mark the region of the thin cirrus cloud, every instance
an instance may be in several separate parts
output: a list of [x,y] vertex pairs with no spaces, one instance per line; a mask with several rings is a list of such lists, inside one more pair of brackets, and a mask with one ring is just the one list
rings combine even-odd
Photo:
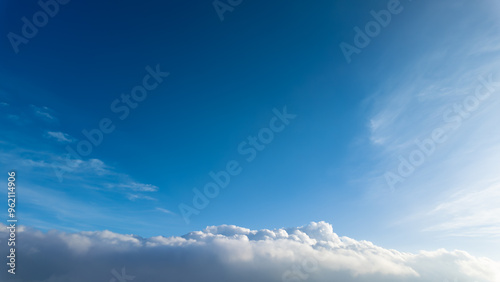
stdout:
[[46,138],[52,139],[60,143],[71,143],[75,141],[75,139],[68,134],[67,133],[59,132],[47,131],[46,134]]
[[153,197],[145,195],[139,194],[137,194],[129,193],[127,196],[128,199],[132,201],[139,200],[149,200],[156,201],[157,199]]
[[[153,193],[158,191],[159,187],[155,185],[136,181],[130,175],[123,173],[99,159],[93,158],[85,160],[79,159],[67,158],[63,155],[59,155],[51,152],[43,152],[17,147],[8,152],[0,152],[0,160],[10,160],[11,165],[15,166],[17,169],[31,172],[30,176],[37,178],[39,183],[42,179],[53,184],[48,186],[57,189],[58,185],[65,187],[71,187],[75,185],[79,187],[89,187],[96,189],[123,193],[129,200],[144,199],[154,199],[153,197],[145,195],[141,195],[141,193]],[[63,182],[58,182],[56,171],[65,171]]]
[[[500,156],[500,136],[492,129],[497,127],[500,116],[497,109],[500,105],[500,74],[497,69],[500,56],[500,43],[495,35],[500,29],[498,17],[485,14],[481,20],[476,21],[473,26],[466,20],[453,27],[464,31],[463,33],[443,32],[441,39],[430,42],[423,48],[422,53],[404,68],[384,78],[372,96],[367,99],[372,111],[367,120],[367,128],[372,151],[378,165],[369,172],[378,179],[365,184],[381,195],[387,195],[391,188],[384,176],[389,172],[397,174],[403,159],[408,160],[412,152],[419,150],[424,152],[419,143],[431,137],[434,129],[443,129],[446,141],[435,145],[431,153],[423,152],[423,161],[394,185],[396,192],[392,194],[391,201],[403,204],[395,208],[402,217],[409,220],[399,220],[416,232],[432,233],[444,237],[497,237],[500,223],[497,219],[499,189],[498,160]],[[435,29],[435,25],[423,22],[420,28],[423,32]],[[429,17],[443,17],[439,10],[429,12]],[[485,97],[474,106],[474,99],[478,92]],[[394,204],[386,204],[385,208],[390,209]],[[381,203],[387,200],[378,197]],[[465,20],[472,15],[464,15]]]
[[171,211],[164,208],[157,207],[156,210],[160,211],[167,214],[174,215],[175,215],[175,213]]
[[159,187],[156,186],[151,184],[146,184],[134,182],[129,182],[127,183],[122,183],[115,186],[122,188],[123,188],[127,190],[137,191],[144,192],[154,192],[158,191]]
[[46,121],[53,122],[57,121],[57,118],[53,115],[53,111],[49,108],[45,106],[39,107],[34,105],[30,105],[30,107],[35,115],[40,118]]
[[[181,237],[167,237],[159,236],[147,238],[104,231],[69,233],[54,231],[43,233],[37,230],[23,227],[18,230],[19,241],[24,243],[18,247],[17,256],[23,258],[23,271],[18,273],[13,281],[44,281],[49,282],[72,281],[109,281],[123,275],[127,276],[129,281],[288,281],[410,281],[498,281],[500,273],[500,263],[486,258],[474,257],[463,251],[447,251],[443,249],[435,251],[424,251],[414,254],[381,248],[368,241],[359,241],[346,237],[338,237],[330,224],[323,222],[313,222],[303,227],[269,230],[252,230],[232,225],[212,226],[200,231],[191,232]],[[0,249],[5,253],[8,231],[5,225],[0,224]],[[0,277],[5,278],[5,271]]]
[[[472,13],[463,15],[464,20],[441,32],[439,40],[428,42],[421,54],[411,60],[404,66],[391,75],[385,73],[380,85],[373,95],[368,99],[373,106],[373,112],[369,118],[368,125],[372,142],[379,145],[383,145],[386,150],[393,151],[412,145],[408,141],[428,133],[429,128],[436,126],[442,118],[443,112],[449,107],[475,92],[480,83],[479,76],[486,77],[493,75],[497,87],[500,76],[497,62],[500,57],[500,42],[496,35],[500,30],[500,22],[495,14],[484,14],[482,20],[476,21],[472,27],[469,21],[476,16]],[[450,9],[447,5],[437,4],[436,10],[428,10],[428,18],[436,20],[447,20],[442,13]],[[419,30],[423,32],[430,32],[435,30],[435,23],[422,20]],[[480,109],[476,112],[482,112],[487,115],[492,111],[491,107],[486,109]],[[493,98],[479,107],[486,108],[484,104],[490,104]],[[463,30],[460,34],[450,31]],[[484,3],[477,6],[482,7]]]
[[451,195],[449,199],[438,204],[435,208],[428,212],[428,216],[440,219],[437,223],[426,228],[424,231],[439,231],[451,236],[481,237],[500,238],[500,219],[498,216],[500,213],[500,208],[498,204],[500,201],[500,182],[499,182],[470,189],[464,189]]

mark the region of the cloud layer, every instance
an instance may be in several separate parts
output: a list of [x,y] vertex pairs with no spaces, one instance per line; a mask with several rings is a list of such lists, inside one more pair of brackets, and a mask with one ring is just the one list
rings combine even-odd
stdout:
[[[0,274],[1,281],[74,281],[218,281],[397,281],[500,281],[500,263],[484,258],[474,257],[465,252],[440,250],[414,254],[385,249],[366,241],[359,241],[346,237],[340,237],[334,233],[331,225],[324,222],[313,223],[303,227],[271,230],[253,230],[230,225],[214,226],[179,237],[159,237],[144,238],[105,231],[70,233],[51,231],[46,233],[23,227],[18,230],[18,244],[16,253],[18,261],[16,279],[5,271]],[[6,239],[8,235],[5,225],[0,224],[0,251],[6,255]]]

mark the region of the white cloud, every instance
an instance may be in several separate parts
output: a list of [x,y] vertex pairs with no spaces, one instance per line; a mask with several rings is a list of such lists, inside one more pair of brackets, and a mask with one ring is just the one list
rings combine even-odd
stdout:
[[450,236],[475,237],[500,237],[500,208],[498,204],[500,201],[500,182],[487,186],[484,188],[478,187],[461,190],[453,195],[447,200],[437,205],[433,210],[429,212],[428,216],[439,220],[437,224],[424,229],[424,231],[438,231]]
[[46,121],[52,121],[50,122],[57,121],[57,118],[54,117],[52,113],[52,110],[45,106],[39,107],[34,105],[30,105],[30,106],[33,111],[35,115],[41,118]]
[[52,139],[56,140],[57,142],[64,143],[71,143],[75,141],[75,139],[73,138],[68,134],[61,132],[55,132],[49,131],[46,133],[46,137]]
[[146,200],[158,200],[152,197],[140,194],[135,194],[129,193],[127,196],[128,199],[132,201],[143,199]]
[[[414,254],[385,249],[366,241],[359,241],[346,237],[340,237],[334,233],[331,225],[324,222],[313,223],[303,227],[271,230],[252,230],[231,225],[214,226],[179,237],[162,237],[142,238],[138,236],[118,234],[108,231],[83,232],[71,234],[55,231],[44,233],[28,228],[20,229],[18,233],[19,243],[17,256],[23,258],[14,281],[45,281],[49,282],[64,281],[111,281],[118,272],[136,277],[132,281],[308,281],[454,281],[500,281],[500,264],[487,258],[474,257],[465,252],[440,250]],[[0,252],[6,253],[7,228],[0,223]],[[7,272],[1,272],[0,277],[5,278]]]
[[160,211],[167,214],[174,215],[175,215],[175,213],[169,210],[159,207],[157,207],[156,210]]
[[[473,5],[465,1],[459,1],[463,7],[455,10],[464,12],[462,18],[455,13],[447,14],[453,7],[446,3],[432,2],[433,8],[426,11],[415,26],[405,31],[405,35],[414,33],[416,26],[421,34],[436,31],[421,51],[404,59],[394,69],[390,66],[384,67],[377,87],[373,87],[373,95],[366,100],[367,109],[374,111],[366,118],[368,140],[372,145],[370,154],[362,155],[360,162],[375,160],[375,165],[364,175],[361,187],[367,187],[366,207],[374,206],[384,211],[378,218],[380,226],[392,225],[396,221],[399,228],[427,243],[440,239],[444,240],[474,245],[476,251],[492,249],[490,256],[496,256],[491,241],[499,242],[500,221],[498,217],[499,186],[491,183],[499,183],[498,162],[500,155],[500,136],[496,130],[500,116],[497,109],[500,105],[500,75],[498,71],[499,41],[490,35],[500,32],[500,20],[491,13],[493,1],[486,1],[481,5]],[[449,17],[456,19],[455,23],[436,30],[437,23]],[[430,142],[434,133],[443,130],[444,142]],[[387,179],[388,172],[401,177],[394,183]],[[412,167],[408,173],[402,173],[404,167]],[[395,238],[398,243],[405,244],[404,239]],[[423,148],[423,140],[427,140],[427,150]],[[463,30],[463,33],[449,32],[451,30]],[[410,161],[413,165],[405,166],[405,161]],[[479,101],[476,107],[472,106],[475,100]],[[473,99],[476,95],[485,99]],[[491,96],[483,95],[487,90]]]
[[131,183],[124,183],[117,185],[118,187],[127,189],[128,190],[146,192],[154,192],[158,191],[159,188],[157,186],[150,184],[146,184],[134,182],[129,182]]
[[90,159],[86,160],[76,159],[64,159],[60,157],[52,155],[48,155],[51,159],[48,160],[34,161],[30,159],[25,160],[25,164],[29,166],[34,166],[51,168],[55,167],[62,171],[68,171],[74,174],[82,174],[87,177],[91,174],[99,175],[99,176],[112,174],[111,168],[107,166],[104,162],[98,159]]
[[[142,183],[138,181],[131,176],[122,172],[99,159],[87,159],[85,160],[72,158],[71,155],[65,155],[48,152],[26,149],[13,144],[6,144],[11,146],[9,152],[0,152],[0,161],[7,162],[13,167],[21,171],[27,172],[29,176],[26,180],[30,186],[41,183],[50,183],[45,185],[47,194],[52,195],[52,199],[57,198],[57,190],[72,188],[79,189],[83,188],[98,191],[105,193],[111,192],[120,194],[120,200],[124,197],[132,201],[137,200],[157,200],[151,193],[157,192],[160,188],[152,184]],[[31,193],[26,196],[36,202],[30,203],[44,210],[52,210],[56,208],[52,202],[43,201],[39,201]],[[62,183],[58,181],[58,173],[63,173]]]

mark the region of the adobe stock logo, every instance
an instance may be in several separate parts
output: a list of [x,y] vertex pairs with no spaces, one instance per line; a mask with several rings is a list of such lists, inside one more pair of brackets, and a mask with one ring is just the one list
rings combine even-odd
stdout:
[[235,7],[239,6],[243,1],[244,0],[227,0],[227,3],[222,2],[224,1],[219,0],[215,0],[212,4],[221,22],[224,21],[224,13],[227,12],[233,12]]
[[113,274],[114,278],[112,278],[108,281],[111,282],[123,282],[130,281],[134,280],[135,276],[133,276],[126,274],[126,270],[124,266],[121,270],[121,273],[118,272],[114,269],[112,269],[111,273]]
[[[61,183],[63,180],[63,176],[66,172],[70,172],[74,170],[78,167],[78,161],[84,157],[88,157],[92,153],[94,149],[102,144],[107,134],[111,134],[116,128],[115,121],[109,117],[104,117],[98,122],[97,127],[88,130],[84,128],[81,132],[85,139],[77,141],[74,148],[68,144],[65,149],[67,153],[62,164],[52,164],[53,170]],[[141,82],[130,90],[130,94],[123,93],[110,104],[110,111],[116,115],[114,117],[122,121],[128,118],[132,110],[136,109],[140,103],[144,101],[152,91],[159,87],[159,86],[169,74],[160,70],[160,66],[158,63],[154,69],[149,65],[145,67],[147,74],[143,76]]]
[[51,0],[45,1],[41,0],[37,2],[41,9],[32,15],[31,20],[25,17],[20,18],[24,25],[21,28],[21,35],[11,32],[7,33],[7,37],[15,53],[19,53],[19,45],[28,43],[30,39],[34,38],[38,33],[39,29],[44,27],[49,23],[49,18],[53,18],[59,13],[60,9],[60,5],[64,5],[70,2],[70,0]]
[[485,103],[500,86],[500,81],[493,81],[491,74],[486,78],[480,75],[478,78],[478,84],[475,89],[475,91],[467,96],[461,101],[447,107],[442,114],[443,121],[442,125],[433,129],[424,140],[415,139],[414,142],[416,146],[409,154],[407,158],[400,155],[398,158],[399,164],[394,171],[386,171],[384,175],[385,180],[391,191],[395,191],[396,184],[404,182],[409,177],[433,155],[439,146],[443,144],[449,139],[449,135],[459,129],[465,121],[471,118],[473,114],[480,108],[481,104]]
[[370,13],[374,20],[369,21],[365,25],[364,30],[357,26],[354,27],[355,34],[353,40],[354,46],[350,44],[345,42],[341,42],[339,46],[348,64],[352,61],[351,56],[354,54],[360,54],[362,50],[368,46],[373,38],[377,37],[380,33],[382,29],[386,27],[390,24],[392,19],[392,15],[396,15],[401,13],[404,9],[401,5],[400,0],[390,0],[387,4],[387,10],[383,9],[377,12],[373,10]]
[[[180,203],[178,207],[181,214],[187,224],[189,224],[191,216],[199,214],[201,210],[207,208],[210,203],[210,199],[216,198],[219,194],[221,190],[226,188],[234,177],[242,173],[243,168],[239,161],[235,160],[231,160],[226,163],[225,169],[221,170],[216,173],[212,171],[207,175],[212,179],[203,185],[203,189],[193,188],[192,205]],[[240,155],[245,157],[246,162],[249,163],[255,159],[259,152],[263,151],[274,139],[276,134],[283,131],[297,115],[288,113],[286,105],[281,111],[276,108],[273,109],[274,116],[270,119],[267,127],[261,128],[257,134],[248,136],[246,140],[239,143],[237,150]]]
[[300,264],[295,264],[289,269],[285,271],[282,275],[282,282],[301,281],[305,281],[309,279],[311,274],[312,274],[320,269],[320,262],[324,262],[327,258],[328,253],[321,250],[315,250],[313,256],[303,258]]

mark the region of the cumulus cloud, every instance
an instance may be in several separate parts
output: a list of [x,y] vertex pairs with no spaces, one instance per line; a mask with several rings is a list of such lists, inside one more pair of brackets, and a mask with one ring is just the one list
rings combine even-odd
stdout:
[[[346,237],[339,237],[328,223],[323,222],[313,223],[303,227],[271,230],[253,230],[230,225],[214,226],[179,237],[166,237],[160,236],[147,238],[104,231],[69,233],[50,231],[46,233],[27,228],[20,229],[18,233],[19,246],[16,253],[19,261],[16,279],[7,281],[45,281],[49,282],[70,281],[215,281],[372,281],[499,281],[499,263],[486,258],[474,257],[465,252],[440,250],[414,254],[385,249],[366,241],[359,241]],[[7,228],[0,224],[0,251],[6,253]],[[0,275],[3,282],[7,275],[4,270]]]

